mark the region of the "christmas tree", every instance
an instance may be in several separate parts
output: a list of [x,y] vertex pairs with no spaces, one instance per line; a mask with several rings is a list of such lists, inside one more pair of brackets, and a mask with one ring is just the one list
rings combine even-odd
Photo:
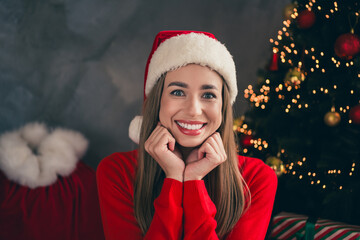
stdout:
[[279,175],[279,184],[275,207],[276,211],[288,211],[357,224],[360,223],[360,85],[360,3],[356,0],[335,1],[331,0],[317,0],[305,1],[299,0],[284,7],[284,22],[276,37],[270,40],[272,57],[269,65],[259,71],[258,82],[244,91],[244,96],[251,104],[244,116],[235,120],[234,129],[238,132],[240,143],[240,153],[264,159]]

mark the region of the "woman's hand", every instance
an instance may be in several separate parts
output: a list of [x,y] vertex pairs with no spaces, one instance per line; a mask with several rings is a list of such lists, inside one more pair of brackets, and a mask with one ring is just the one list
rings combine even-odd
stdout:
[[196,149],[191,152],[186,160],[186,165],[184,175],[184,181],[195,180],[200,180],[216,167],[225,161],[226,161],[227,157],[223,144],[220,134],[216,132],[207,139],[202,145],[199,149]]
[[181,154],[175,147],[175,139],[166,128],[159,124],[154,130],[146,141],[144,146],[146,151],[154,158],[163,170],[167,178],[171,178],[183,182],[183,175],[185,167],[185,163],[181,158]]

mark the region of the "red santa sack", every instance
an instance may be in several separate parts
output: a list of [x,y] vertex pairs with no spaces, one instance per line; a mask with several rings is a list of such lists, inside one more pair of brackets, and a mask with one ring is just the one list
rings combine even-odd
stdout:
[[88,142],[81,134],[73,131],[57,128],[50,132],[43,124],[34,123],[27,125],[19,130],[3,134],[0,138],[0,239],[19,240],[29,240],[34,239],[38,240],[47,239],[58,240],[104,239],[97,194],[95,171],[80,161],[87,148]]

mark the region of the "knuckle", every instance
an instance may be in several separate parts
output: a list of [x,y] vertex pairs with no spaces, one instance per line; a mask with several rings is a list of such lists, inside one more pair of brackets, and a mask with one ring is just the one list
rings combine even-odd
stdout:
[[156,155],[160,155],[158,154],[161,153],[161,151],[159,147],[155,147],[153,150],[153,151]]
[[147,152],[149,149],[149,143],[147,142],[145,142],[144,147]]

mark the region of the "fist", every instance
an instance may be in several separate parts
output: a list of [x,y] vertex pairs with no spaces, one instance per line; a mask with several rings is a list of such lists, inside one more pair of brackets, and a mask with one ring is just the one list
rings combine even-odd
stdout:
[[144,146],[147,153],[149,153],[160,166],[165,173],[166,177],[175,179],[179,181],[183,181],[183,174],[185,167],[185,162],[181,159],[181,155],[179,151],[175,147],[175,139],[166,128],[159,124],[154,130],[146,141]]
[[195,180],[200,180],[204,177],[215,168],[222,163],[227,160],[227,156],[223,144],[220,134],[216,132],[212,135],[203,143],[199,149],[196,149],[191,152],[186,160],[186,165],[184,175],[184,181]]

